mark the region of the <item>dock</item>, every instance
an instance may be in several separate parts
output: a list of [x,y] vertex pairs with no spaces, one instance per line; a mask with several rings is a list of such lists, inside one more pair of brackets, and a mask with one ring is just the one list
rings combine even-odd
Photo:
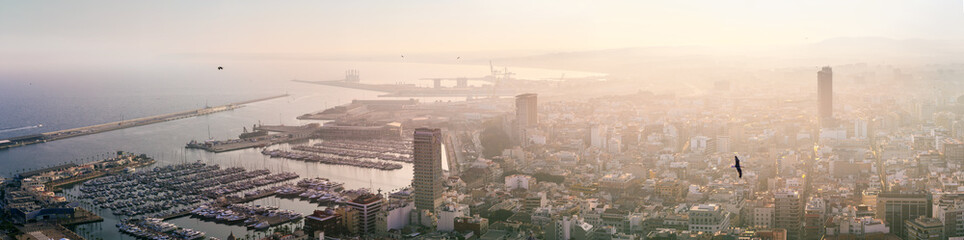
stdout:
[[202,149],[211,152],[217,153],[255,147],[266,147],[275,144],[297,141],[301,140],[305,140],[313,136],[320,127],[320,124],[308,124],[300,126],[291,126],[279,125],[275,126],[267,125],[259,125],[252,128],[256,131],[277,132],[281,134],[271,134],[258,137],[254,137],[235,139],[220,141],[211,140],[203,142],[192,141],[186,144],[185,148],[196,149]]
[[271,145],[273,141],[265,137],[260,138],[236,142],[217,144],[213,144],[209,145],[204,143],[188,143],[184,148],[193,149],[200,149],[205,150],[211,152],[218,153],[249,148],[261,147],[265,147]]
[[45,184],[47,188],[54,192],[58,192],[62,191],[62,187],[84,182],[88,180],[98,178],[107,175],[115,174],[124,171],[127,167],[134,168],[139,168],[153,164],[157,161],[151,158],[146,161],[138,162],[134,162],[130,164],[116,167],[108,169],[98,170],[87,174],[75,176],[69,178],[52,181]]
[[267,97],[254,99],[217,106],[186,111],[133,119],[113,122],[89,126],[49,132],[37,135],[17,137],[6,140],[0,145],[0,149],[2,149],[52,141],[69,138],[140,126],[205,115],[232,110],[242,107],[246,104],[290,96],[287,94],[284,94]]
[[75,209],[74,218],[68,219],[58,221],[58,225],[59,224],[66,227],[70,227],[78,225],[90,223],[101,222],[105,219],[81,207],[77,207]]
[[318,130],[321,126],[317,124],[307,124],[309,125],[296,126],[274,125],[259,125],[252,128],[255,130],[262,130],[270,132],[289,133],[295,133],[310,132]]
[[69,239],[84,240],[85,238],[66,228],[58,224],[42,222],[35,223],[32,223],[16,227],[27,236],[23,239]]

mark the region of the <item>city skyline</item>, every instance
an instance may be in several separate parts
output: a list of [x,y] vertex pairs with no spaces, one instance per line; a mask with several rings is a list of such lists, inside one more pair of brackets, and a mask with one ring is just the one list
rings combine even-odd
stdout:
[[710,1],[648,2],[626,1],[435,1],[267,2],[204,1],[134,2],[116,0],[33,2],[0,1],[0,197],[0,239],[332,240],[336,239],[473,240],[964,240],[964,27],[964,1]]

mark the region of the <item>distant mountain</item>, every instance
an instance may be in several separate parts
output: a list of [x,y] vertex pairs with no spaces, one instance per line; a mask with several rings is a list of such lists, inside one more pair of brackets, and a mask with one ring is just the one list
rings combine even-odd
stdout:
[[627,48],[572,52],[563,52],[512,58],[494,59],[502,65],[566,69],[575,70],[605,72],[617,74],[632,74],[648,71],[662,72],[666,70],[675,71],[690,69],[696,69],[714,71],[724,71],[728,68],[761,69],[858,63],[879,64],[923,64],[946,63],[964,63],[964,41],[912,39],[901,40],[875,37],[849,37],[830,39],[811,44],[787,46],[735,47],[720,47],[686,46]]

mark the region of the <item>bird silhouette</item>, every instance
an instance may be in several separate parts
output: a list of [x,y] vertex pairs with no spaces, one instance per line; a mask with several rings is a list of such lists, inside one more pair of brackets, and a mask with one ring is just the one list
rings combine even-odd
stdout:
[[461,59],[459,58],[461,57],[457,57],[457,60]]
[[218,70],[223,70],[223,68],[224,67],[220,66],[219,65]]
[[740,161],[738,157],[736,156],[734,156],[735,160],[735,164],[732,167],[736,169],[738,173],[739,178],[742,178],[742,170],[740,165]]
[[401,58],[404,58],[404,55],[401,55]]

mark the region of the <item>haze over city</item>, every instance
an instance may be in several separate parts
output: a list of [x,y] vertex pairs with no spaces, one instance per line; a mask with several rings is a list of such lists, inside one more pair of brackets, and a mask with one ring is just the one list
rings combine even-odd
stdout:
[[964,239],[964,27],[964,2],[958,1],[545,1],[287,1],[283,2],[189,1],[145,2],[115,1],[0,1],[0,239],[635,239]]

